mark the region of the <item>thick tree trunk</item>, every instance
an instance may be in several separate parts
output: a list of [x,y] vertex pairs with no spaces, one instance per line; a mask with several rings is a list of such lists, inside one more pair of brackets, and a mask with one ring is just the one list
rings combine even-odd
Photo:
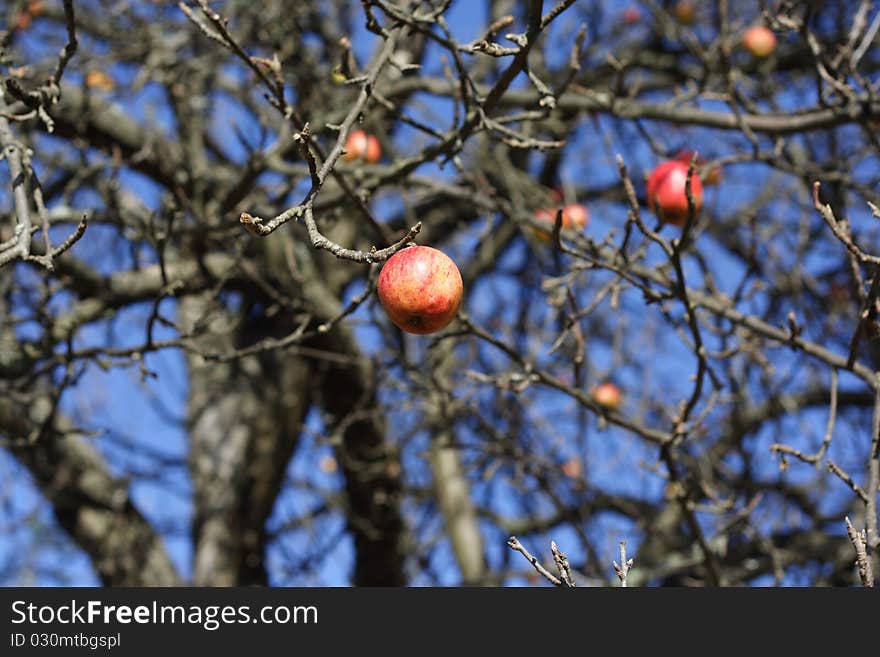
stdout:
[[[266,541],[265,525],[281,486],[285,471],[298,442],[302,423],[310,403],[310,381],[312,371],[308,361],[280,350],[225,363],[207,362],[196,356],[189,358],[190,380],[188,419],[191,448],[190,463],[194,489],[195,508],[193,532],[194,550],[194,584],[199,585],[223,586],[267,584],[264,560]],[[208,297],[201,297],[181,304],[182,316],[189,326],[205,316],[212,323],[210,337],[199,341],[199,348],[212,352],[226,353],[243,345],[232,315],[211,310]],[[278,329],[267,322],[265,326],[250,331],[249,342]]]

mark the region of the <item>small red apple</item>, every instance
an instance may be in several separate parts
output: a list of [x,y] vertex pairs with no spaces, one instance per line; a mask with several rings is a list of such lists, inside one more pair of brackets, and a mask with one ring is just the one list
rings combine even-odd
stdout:
[[563,225],[565,226],[567,217],[569,221],[566,227],[574,227],[582,229],[586,227],[589,223],[590,219],[589,211],[584,205],[576,203],[569,203],[563,209]]
[[583,468],[580,460],[574,458],[570,458],[562,464],[561,469],[565,476],[572,479],[577,479],[583,476]]
[[86,86],[90,88],[97,88],[109,92],[114,90],[115,84],[113,78],[103,71],[98,69],[95,69],[88,72],[85,78]]
[[638,23],[641,19],[641,13],[637,7],[629,7],[623,12],[622,17],[623,23],[627,25],[632,25]]
[[753,56],[760,59],[765,58],[772,54],[775,50],[777,44],[777,40],[773,31],[766,27],[761,25],[757,25],[749,28],[745,31],[742,41],[744,48]]
[[[714,166],[709,171],[704,173],[701,178],[702,183],[706,186],[712,186],[718,184],[721,179],[721,166]],[[685,149],[676,154],[675,159],[689,165],[694,155],[693,151]],[[704,163],[698,156],[696,166],[701,168]]]
[[696,17],[696,8],[694,3],[689,0],[681,0],[673,7],[673,13],[677,21],[682,24],[689,26],[694,24]]
[[[649,208],[653,211],[663,223],[668,223],[678,226],[683,226],[688,218],[689,207],[686,192],[688,165],[678,160],[668,160],[657,166],[651,174],[647,182],[647,200]],[[691,177],[691,193],[694,203],[695,214],[699,213],[702,207],[703,193],[703,186],[695,172]]]
[[378,140],[374,135],[368,134],[362,130],[355,130],[350,133],[347,139],[345,147],[346,152],[342,158],[347,161],[364,161],[371,164],[379,162],[381,158],[381,148]]
[[321,471],[327,474],[335,473],[338,469],[338,463],[335,457],[331,455],[328,455],[321,458],[319,463],[319,467]]
[[15,24],[15,29],[20,30],[25,30],[32,24],[33,19],[41,15],[44,10],[44,4],[43,0],[33,0],[27,3],[26,7],[17,13]]
[[427,246],[411,246],[396,253],[387,260],[379,275],[377,290],[380,302],[393,323],[406,332],[417,334],[433,333],[447,326],[455,316],[462,299],[463,285],[460,272],[454,261],[441,251]]
[[[589,223],[590,217],[588,209],[584,205],[576,203],[571,203],[564,206],[562,210],[562,228],[573,228],[584,229]],[[552,240],[552,232],[556,219],[556,209],[546,208],[542,208],[534,211],[534,217],[540,221],[546,223],[550,226],[547,230],[535,228],[532,232],[537,239],[546,242]]]
[[596,403],[605,408],[611,410],[615,410],[620,407],[622,400],[622,392],[613,382],[604,382],[594,387],[591,393],[591,395]]
[[15,30],[25,30],[31,25],[33,18],[31,14],[25,10],[23,10],[18,12],[16,16],[15,25]]

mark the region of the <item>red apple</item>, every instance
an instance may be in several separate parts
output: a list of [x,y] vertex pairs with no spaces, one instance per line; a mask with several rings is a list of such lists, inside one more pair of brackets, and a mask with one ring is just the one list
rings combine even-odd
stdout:
[[[688,165],[678,160],[668,160],[657,166],[651,174],[647,182],[647,200],[649,208],[653,211],[663,223],[668,223],[678,226],[683,226],[688,218],[689,207],[686,192]],[[695,215],[701,211],[703,196],[703,186],[695,172],[691,177],[691,193],[694,203]]]
[[[712,186],[718,184],[721,179],[721,170],[720,166],[714,166],[709,171],[704,173],[701,178],[702,183],[706,186]],[[685,149],[676,154],[675,159],[689,165],[695,152]],[[702,167],[704,162],[698,157],[696,165],[698,167]]]
[[15,30],[25,30],[31,25],[33,18],[31,14],[24,10],[18,12],[16,16],[15,25]]
[[[564,206],[562,210],[562,228],[575,228],[582,229],[589,224],[590,217],[589,212],[584,205],[576,203],[571,203]],[[549,228],[546,230],[535,228],[532,232],[537,239],[547,242],[551,240],[553,227],[556,220],[556,209],[546,208],[542,208],[534,211],[534,217],[540,221],[549,224]]]
[[85,78],[86,86],[90,88],[97,88],[109,92],[115,88],[115,82],[108,74],[101,70],[96,69],[88,72]]
[[412,246],[399,251],[389,258],[381,270],[378,280],[378,296],[382,305],[392,322],[402,330],[416,334],[426,334],[433,333],[447,326],[455,316],[461,302],[463,291],[462,279],[458,268],[452,259],[439,250],[424,246]]
[[641,19],[641,13],[637,7],[629,7],[623,12],[622,17],[623,23],[627,25],[632,25],[638,23]]
[[749,28],[745,31],[742,41],[744,48],[753,56],[757,58],[765,58],[774,52],[777,42],[774,32],[765,26],[757,25]]
[[620,407],[622,400],[622,392],[613,382],[604,382],[594,387],[591,393],[591,395],[596,403],[605,408],[611,410],[615,410]]
[[362,130],[355,130],[350,133],[347,139],[345,147],[346,152],[342,158],[347,161],[364,161],[371,164],[379,161],[381,157],[381,148],[378,140],[374,135],[368,134]]
[[690,26],[690,25],[694,24],[696,17],[696,8],[693,2],[689,0],[681,0],[673,7],[673,13],[677,21],[682,24]]
[[330,455],[328,455],[321,458],[319,463],[319,467],[321,471],[327,474],[335,473],[338,469],[338,463],[335,457]]
[[561,469],[565,476],[572,479],[577,479],[583,476],[583,468],[580,460],[574,458],[570,458],[562,464]]
[[[575,227],[581,229],[585,228],[589,224],[590,218],[589,212],[585,205],[574,203],[569,203],[563,209],[563,225],[567,227]],[[569,223],[566,225],[566,218],[568,218]],[[554,220],[555,223],[555,215]]]

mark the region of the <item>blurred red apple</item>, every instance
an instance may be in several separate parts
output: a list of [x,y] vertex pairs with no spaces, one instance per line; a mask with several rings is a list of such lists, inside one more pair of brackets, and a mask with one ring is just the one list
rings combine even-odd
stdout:
[[591,393],[591,395],[596,403],[605,408],[610,410],[614,410],[618,409],[622,401],[622,393],[619,387],[611,382],[604,382],[594,387]]
[[629,7],[623,12],[622,17],[623,23],[627,25],[632,25],[638,23],[641,19],[641,13],[637,7]]
[[566,226],[566,216],[570,223],[565,227],[574,227],[582,229],[586,227],[589,223],[590,217],[588,209],[584,205],[576,203],[567,204],[563,209],[563,225]]
[[15,30],[25,30],[31,25],[33,18],[31,14],[24,10],[18,12],[16,16],[15,25]]
[[696,17],[696,8],[694,3],[689,0],[681,0],[673,7],[673,14],[679,23],[690,26],[694,24]]
[[[590,219],[589,212],[584,205],[576,203],[571,203],[564,206],[562,210],[562,228],[575,228],[582,229],[588,225]],[[551,240],[553,227],[556,220],[556,209],[546,208],[542,208],[534,211],[534,217],[540,221],[548,224],[549,228],[546,230],[537,228],[532,231],[535,237],[540,240],[546,242]]]
[[576,479],[580,478],[583,474],[583,468],[579,459],[574,458],[570,458],[562,464],[561,469],[564,475],[569,478]]
[[362,130],[355,130],[350,133],[347,139],[345,147],[346,152],[342,158],[347,161],[364,161],[368,163],[377,163],[381,158],[381,148],[378,139],[373,135],[369,134]]
[[15,29],[20,30],[26,30],[32,23],[34,18],[40,16],[44,10],[44,4],[43,0],[33,0],[28,3],[24,9],[17,13],[15,23]]
[[753,56],[757,58],[766,58],[775,51],[777,40],[774,32],[765,26],[757,25],[749,28],[745,31],[742,41],[744,48]]
[[114,90],[115,84],[113,78],[103,71],[98,69],[95,69],[88,72],[85,78],[86,86],[90,88],[97,88],[109,92]]
[[[657,166],[651,174],[647,182],[647,200],[649,208],[657,215],[661,222],[680,226],[684,225],[688,217],[689,208],[686,193],[686,186],[688,165],[678,160],[668,160]],[[699,213],[702,207],[703,193],[703,186],[698,176],[694,173],[691,177],[691,193],[694,203],[694,209],[695,215]]]
[[441,251],[427,246],[412,246],[399,251],[389,258],[381,270],[378,280],[378,298],[393,323],[406,332],[417,334],[433,333],[447,326],[455,316],[462,299],[463,285],[460,272],[454,261]]
[[[701,176],[702,183],[706,186],[712,186],[718,184],[721,179],[721,166],[715,166]],[[693,151],[685,149],[676,154],[675,159],[680,161],[689,166],[694,154]],[[696,165],[700,169],[704,164],[701,158],[698,157]]]

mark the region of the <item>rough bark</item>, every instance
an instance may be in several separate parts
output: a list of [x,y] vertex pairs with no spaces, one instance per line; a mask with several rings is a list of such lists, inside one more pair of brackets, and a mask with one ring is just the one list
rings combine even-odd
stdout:
[[[191,444],[190,465],[194,489],[195,511],[193,528],[195,584],[221,586],[267,584],[267,576],[264,562],[266,539],[265,525],[281,486],[288,463],[298,443],[302,422],[310,402],[309,380],[313,372],[307,360],[279,352],[223,363],[207,363],[197,356],[190,357],[189,431]],[[216,353],[235,348],[242,337],[233,315],[215,310],[211,320],[216,324],[210,338],[199,341],[200,347]],[[209,299],[204,296],[182,304],[183,319],[190,324],[211,314]],[[273,331],[269,323],[248,340]]]

